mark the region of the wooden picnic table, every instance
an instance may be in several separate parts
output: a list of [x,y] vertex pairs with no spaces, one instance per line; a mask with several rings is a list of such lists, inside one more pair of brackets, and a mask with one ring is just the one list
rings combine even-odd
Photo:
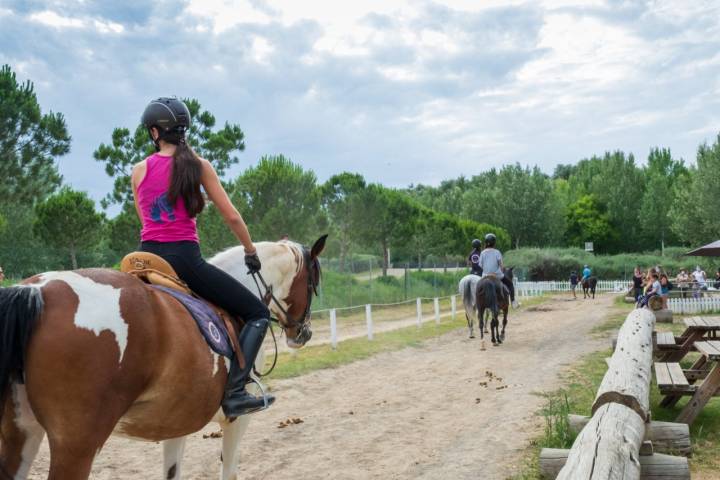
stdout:
[[710,399],[715,396],[720,388],[720,340],[711,340],[707,341],[699,341],[695,343],[695,349],[700,352],[705,360],[706,364],[709,368],[704,370],[708,373],[702,378],[702,382],[696,388],[691,399],[681,412],[676,421],[680,423],[684,423],[691,425],[701,411]]
[[[682,370],[678,363],[691,351],[696,349],[695,344],[701,341],[718,339],[718,332],[720,332],[720,316],[708,317],[693,316],[684,318],[685,330],[679,337],[675,337],[671,332],[656,332],[656,356],[661,364],[656,364],[656,374],[658,378],[658,384],[665,395],[660,405],[664,407],[670,407],[674,405],[685,395],[694,392],[696,388],[694,384],[705,377],[712,365],[704,355],[699,357],[688,370]],[[678,370],[684,372],[682,381],[677,374]]]
[[687,317],[683,319],[686,329],[677,339],[669,332],[660,332],[657,334],[658,360],[664,362],[678,362],[684,358],[693,348],[694,344],[699,341],[709,339],[717,339],[720,331],[720,317]]

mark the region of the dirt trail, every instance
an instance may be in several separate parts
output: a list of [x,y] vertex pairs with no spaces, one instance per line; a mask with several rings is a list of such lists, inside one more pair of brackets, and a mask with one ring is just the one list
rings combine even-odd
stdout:
[[[511,314],[506,344],[480,351],[480,339],[469,340],[465,330],[459,330],[429,341],[418,347],[384,354],[335,369],[319,371],[293,379],[273,382],[273,389],[279,401],[269,411],[256,414],[242,443],[241,478],[256,479],[503,479],[517,471],[522,452],[530,438],[542,430],[541,420],[534,415],[544,400],[537,393],[560,386],[563,369],[584,354],[605,347],[608,342],[587,334],[612,311],[612,295],[603,295],[592,301],[554,299],[537,310]],[[92,479],[161,479],[162,446],[112,438],[95,461]],[[185,453],[185,479],[217,479],[220,467],[219,456],[221,439],[202,439],[202,434],[216,430],[214,424],[190,438]],[[47,445],[43,446],[30,479],[45,478],[48,465]],[[300,418],[305,422],[280,429],[277,424],[289,418]]]

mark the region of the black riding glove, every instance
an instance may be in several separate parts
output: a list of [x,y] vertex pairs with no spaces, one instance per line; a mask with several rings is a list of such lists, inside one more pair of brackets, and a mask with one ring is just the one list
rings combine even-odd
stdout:
[[261,268],[261,262],[256,252],[252,254],[245,254],[245,263],[248,269],[248,274],[253,274],[259,272]]

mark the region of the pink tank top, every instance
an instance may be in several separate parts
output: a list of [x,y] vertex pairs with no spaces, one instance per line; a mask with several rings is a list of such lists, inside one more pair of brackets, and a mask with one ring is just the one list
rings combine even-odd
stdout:
[[199,243],[196,225],[196,219],[189,217],[183,200],[178,198],[174,205],[169,204],[167,197],[173,163],[173,157],[160,155],[156,153],[146,159],[146,174],[137,189],[138,202],[142,216],[142,222],[141,241],[173,242],[180,241],[191,241]]

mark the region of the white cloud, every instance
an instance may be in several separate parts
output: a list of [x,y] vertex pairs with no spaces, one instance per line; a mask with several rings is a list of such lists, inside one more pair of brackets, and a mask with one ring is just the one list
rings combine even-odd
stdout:
[[59,28],[81,28],[85,26],[84,22],[79,19],[62,16],[52,11],[47,10],[40,12],[31,14],[29,18],[33,21],[49,26]]

